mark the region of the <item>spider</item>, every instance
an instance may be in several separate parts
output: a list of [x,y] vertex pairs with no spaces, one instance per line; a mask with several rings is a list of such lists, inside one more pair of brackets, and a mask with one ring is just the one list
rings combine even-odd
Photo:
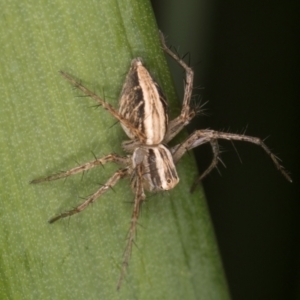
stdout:
[[185,70],[186,76],[183,103],[180,115],[174,119],[169,121],[168,114],[168,105],[160,87],[144,66],[141,58],[133,59],[123,86],[119,102],[119,110],[115,109],[65,72],[61,71],[62,76],[87,96],[92,98],[118,120],[130,140],[122,143],[123,150],[130,155],[122,156],[112,153],[64,172],[30,181],[34,184],[42,182],[55,180],[86,171],[96,166],[111,162],[123,166],[111,176],[105,184],[78,206],[68,211],[64,212],[49,220],[50,224],[60,219],[79,213],[117,183],[122,178],[129,177],[135,197],[127,243],[124,254],[120,276],[118,282],[117,289],[120,288],[126,272],[136,232],[137,222],[142,202],[146,199],[145,191],[155,192],[173,189],[178,184],[179,180],[175,165],[187,151],[206,143],[211,144],[213,159],[209,166],[196,181],[194,185],[203,179],[218,163],[220,153],[218,143],[219,139],[243,141],[258,145],[269,155],[276,167],[288,181],[292,180],[277,158],[260,138],[249,136],[211,130],[198,130],[193,133],[181,143],[169,149],[167,145],[195,116],[198,110],[189,107],[193,89],[193,70],[180,58],[167,47],[162,33],[160,33],[161,42],[163,50],[169,55]]

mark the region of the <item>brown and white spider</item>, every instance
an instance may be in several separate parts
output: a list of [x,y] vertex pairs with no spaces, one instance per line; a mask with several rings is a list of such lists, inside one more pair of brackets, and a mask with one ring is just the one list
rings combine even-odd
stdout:
[[113,162],[123,166],[110,177],[108,181],[82,203],[73,209],[60,214],[49,221],[51,223],[63,218],[79,213],[117,183],[121,178],[130,177],[131,187],[135,195],[134,204],[126,248],[124,254],[121,272],[117,288],[120,288],[123,279],[128,265],[136,230],[141,204],[145,199],[145,190],[153,192],[173,189],[179,181],[175,165],[187,151],[203,144],[210,143],[213,154],[212,162],[206,170],[197,181],[198,182],[202,179],[217,165],[219,158],[219,152],[218,139],[233,140],[249,142],[261,146],[270,157],[279,171],[291,182],[291,179],[276,157],[260,138],[211,130],[198,130],[193,133],[183,142],[171,148],[166,146],[193,118],[196,114],[196,110],[189,107],[193,88],[193,72],[190,67],[167,47],[163,35],[161,34],[162,49],[183,67],[186,73],[186,81],[182,109],[180,115],[173,120],[169,121],[168,116],[168,104],[160,88],[144,66],[140,58],[133,59],[124,83],[119,102],[119,110],[115,109],[95,94],[64,72],[60,72],[71,84],[93,99],[119,121],[130,140],[122,143],[123,149],[131,155],[122,156],[112,153],[106,156],[71,169],[45,178],[35,179],[30,183],[37,183],[59,179],[88,170],[96,166],[109,162]]

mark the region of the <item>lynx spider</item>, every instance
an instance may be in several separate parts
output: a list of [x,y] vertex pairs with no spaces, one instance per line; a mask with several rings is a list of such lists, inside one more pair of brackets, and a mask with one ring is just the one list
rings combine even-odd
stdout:
[[119,121],[125,132],[131,140],[122,143],[124,150],[133,155],[121,156],[114,153],[57,174],[31,181],[32,184],[55,180],[86,171],[96,166],[109,162],[113,162],[123,166],[110,177],[108,181],[82,203],[73,209],[65,212],[49,220],[50,224],[60,219],[79,213],[117,183],[121,178],[130,177],[132,189],[135,195],[134,203],[127,243],[124,254],[122,266],[117,288],[120,288],[127,269],[136,231],[136,227],[141,204],[146,198],[144,190],[153,191],[169,190],[175,187],[179,181],[175,165],[187,151],[206,143],[210,143],[214,158],[209,166],[196,181],[193,187],[215,168],[219,159],[219,152],[218,139],[233,140],[249,142],[260,146],[269,155],[276,167],[288,181],[292,180],[277,158],[260,138],[205,129],[195,131],[183,142],[171,148],[164,146],[171,140],[193,119],[197,112],[189,106],[193,88],[193,70],[181,59],[167,47],[162,33],[160,33],[161,41],[163,50],[169,55],[184,69],[186,74],[184,95],[182,109],[180,115],[173,120],[168,122],[167,103],[160,88],[143,65],[140,58],[132,59],[131,67],[126,77],[121,94],[118,111],[65,72],[61,71],[61,75],[74,86],[93,99]]

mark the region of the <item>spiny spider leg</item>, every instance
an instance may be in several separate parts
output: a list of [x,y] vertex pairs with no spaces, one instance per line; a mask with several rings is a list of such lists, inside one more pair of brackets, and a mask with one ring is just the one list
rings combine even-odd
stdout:
[[71,169],[67,171],[48,176],[49,177],[43,178],[35,179],[30,182],[31,184],[35,184],[43,182],[48,181],[56,180],[62,178],[82,172],[86,171],[96,166],[105,164],[108,162],[114,162],[125,166],[129,164],[129,158],[120,156],[116,154],[112,153],[102,158],[97,159],[93,161],[86,163]]
[[145,134],[136,128],[134,128],[131,122],[122,116],[120,114],[117,110],[113,108],[113,106],[103,100],[97,95],[85,87],[79,82],[77,81],[68,74],[63,71],[60,71],[61,75],[66,79],[75,87],[79,89],[86,95],[92,98],[93,99],[100,105],[105,109],[114,117],[121,123],[126,127],[130,129],[136,136],[140,136],[141,138],[145,138]]
[[200,181],[214,169],[217,165],[219,160],[219,156],[220,152],[219,145],[217,140],[210,140],[209,142],[211,146],[213,154],[213,158],[210,165],[208,167],[200,176],[201,177],[197,178],[191,187],[190,190],[191,194],[193,192]]
[[[260,138],[249,136],[224,132],[220,132],[212,130],[197,130],[186,139],[183,143],[179,145],[174,147],[173,156],[174,163],[177,163],[178,161],[185,153],[187,151],[208,142],[212,144],[214,154],[214,158],[212,163],[208,169],[204,173],[200,178],[203,179],[204,175],[206,176],[212,169],[212,166],[217,163],[218,153],[211,142],[220,139],[223,139],[231,141],[234,140],[248,142],[255,144],[259,146],[269,155],[273,162],[275,166],[282,174],[288,181],[292,182],[292,180],[283,166],[279,163],[279,159],[270,150],[266,145]],[[199,181],[199,178],[193,186]]]
[[130,169],[126,168],[125,169],[121,169],[114,173],[114,175],[107,181],[105,185],[104,185],[93,194],[89,197],[82,203],[73,209],[65,212],[49,220],[49,223],[53,223],[58,220],[81,212],[83,210],[90,204],[92,203],[109,189],[113,187],[120,179],[125,177],[129,175],[129,170]]
[[192,96],[193,88],[193,83],[194,73],[192,69],[180,58],[176,54],[170,50],[166,44],[163,34],[160,31],[160,37],[162,45],[163,50],[169,55],[185,70],[186,74],[185,84],[184,95],[181,113],[179,116],[169,122],[168,129],[164,139],[163,143],[167,143],[183,129],[192,119],[196,115],[196,111],[190,108],[190,101]]
[[140,210],[142,202],[143,201],[145,200],[145,196],[143,187],[142,182],[142,166],[141,164],[136,167],[135,171],[135,175],[136,177],[133,183],[134,184],[135,192],[135,196],[133,212],[132,213],[130,229],[129,230],[127,244],[124,253],[120,276],[118,282],[117,286],[117,290],[119,290],[122,284],[126,271],[128,267],[128,264],[132,250],[132,247],[136,233],[136,228]]

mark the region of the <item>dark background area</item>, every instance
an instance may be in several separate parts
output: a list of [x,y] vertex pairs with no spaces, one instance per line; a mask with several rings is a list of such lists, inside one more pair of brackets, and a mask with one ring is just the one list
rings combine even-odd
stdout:
[[[248,143],[234,142],[242,162],[230,142],[222,142],[222,159],[227,167],[219,166],[220,173],[215,169],[203,182],[206,195],[230,290],[233,299],[300,299],[299,252],[299,149],[299,83],[299,31],[299,5],[297,1],[194,1],[190,0],[184,1],[158,0],[152,2],[159,28],[166,34],[169,44],[176,47],[180,54],[190,53],[191,63],[195,72],[195,86],[201,86],[205,88],[194,91],[201,96],[201,103],[208,102],[205,106],[206,116],[199,116],[188,130],[206,128],[241,133],[246,129],[246,134],[263,138],[267,138],[266,143],[283,161],[283,165],[290,171],[294,182],[290,183],[275,169],[269,157],[257,146]],[[212,157],[210,147],[200,147],[194,151],[200,171],[206,168]],[[181,98],[183,88],[183,72],[177,65],[170,61],[170,67]]]

